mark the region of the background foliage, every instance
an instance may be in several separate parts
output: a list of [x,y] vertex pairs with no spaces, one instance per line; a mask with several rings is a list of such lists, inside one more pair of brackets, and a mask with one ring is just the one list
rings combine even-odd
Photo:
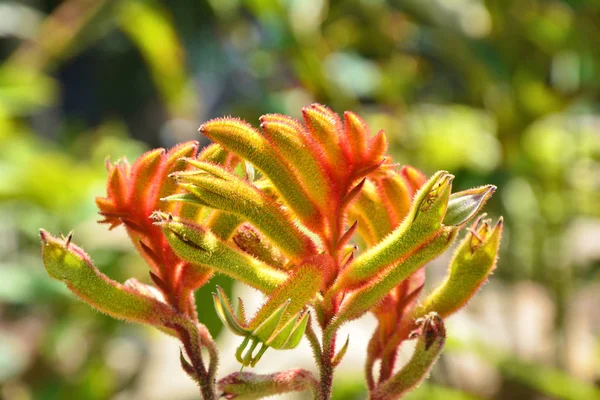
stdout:
[[[340,112],[350,109],[365,117],[373,129],[386,129],[396,161],[415,165],[429,174],[440,168],[454,172],[457,189],[491,182],[500,188],[486,209],[495,216],[505,215],[507,226],[497,274],[472,304],[449,324],[450,345],[427,383],[411,395],[411,399],[545,398],[600,399],[600,250],[600,2],[593,0],[448,1],[444,0],[210,0],[206,1],[102,0],[19,0],[0,3],[0,397],[11,399],[81,398],[85,399],[138,398],[148,381],[154,334],[95,313],[44,274],[39,253],[38,227],[65,233],[75,227],[76,238],[109,276],[122,281],[132,275],[145,279],[144,268],[123,235],[96,225],[95,196],[104,194],[104,156],[135,158],[146,149],[198,138],[196,128],[208,118],[229,114],[242,117],[255,124],[261,114],[276,112],[298,116],[301,107],[317,100]],[[362,398],[362,380],[349,373],[336,381],[337,399]],[[198,303],[213,334],[220,330],[208,298],[212,285],[198,295]],[[431,265],[431,275],[444,273]],[[171,379],[157,376],[163,386]]]

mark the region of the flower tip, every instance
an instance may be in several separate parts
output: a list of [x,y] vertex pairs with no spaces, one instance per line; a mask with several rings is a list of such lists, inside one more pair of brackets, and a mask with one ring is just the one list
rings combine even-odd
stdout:
[[153,225],[160,225],[165,222],[167,221],[171,221],[174,219],[173,218],[172,214],[158,211],[154,211],[149,217],[150,219],[154,221]]
[[497,224],[496,224],[494,229],[502,230],[503,228],[503,216],[500,216],[498,221]]
[[445,340],[446,332],[442,318],[435,312],[431,312],[430,314],[426,316],[423,324],[422,331],[422,335],[425,341],[425,348],[426,350],[433,345],[436,340],[439,339]]
[[110,155],[108,155],[105,158],[104,162],[105,164],[105,168],[109,173],[112,167],[111,158],[110,160]]
[[64,238],[65,242],[65,246],[68,247],[71,243],[73,236],[74,232],[72,229],[67,236],[68,237]]

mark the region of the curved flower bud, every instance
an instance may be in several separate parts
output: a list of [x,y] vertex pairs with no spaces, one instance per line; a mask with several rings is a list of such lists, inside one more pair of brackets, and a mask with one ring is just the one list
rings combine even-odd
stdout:
[[413,252],[407,255],[405,259],[395,267],[387,269],[370,282],[351,293],[345,301],[336,318],[338,324],[355,319],[361,316],[383,299],[391,290],[428,262],[438,256],[448,248],[454,240],[458,232],[459,228],[455,227],[443,227],[434,237]]
[[409,165],[407,165],[402,167],[400,171],[400,175],[406,180],[413,193],[417,192],[427,181],[427,177],[420,171],[416,168]]
[[493,185],[487,185],[451,194],[448,204],[448,208],[443,221],[444,225],[462,225],[466,223],[480,211],[486,202],[492,195],[497,188]]
[[292,218],[278,205],[265,194],[249,183],[215,165],[194,160],[187,161],[199,170],[177,172],[173,176],[180,186],[193,195],[202,203],[206,204],[211,208],[235,214],[252,223],[292,258],[305,256],[309,254],[314,247],[312,243],[295,225]]
[[496,266],[497,255],[503,226],[502,217],[493,229],[490,224],[491,220],[484,220],[480,217],[473,225],[470,231],[462,241],[458,247],[451,262],[446,280],[415,309],[412,318],[419,318],[430,312],[436,312],[444,318],[455,312],[467,303],[487,279]]
[[290,392],[300,392],[308,390],[316,392],[317,382],[312,373],[302,369],[294,369],[267,375],[260,375],[246,372],[240,373],[233,373],[220,380],[217,385],[219,390],[222,392],[221,397],[226,399],[249,400],[278,395]]
[[[159,149],[145,153],[130,166],[125,159],[113,164],[107,163],[109,174],[106,197],[97,197],[96,202],[101,214],[105,219],[100,222],[110,224],[110,229],[123,224],[134,245],[150,267],[153,279],[157,286],[163,293],[167,302],[181,311],[193,313],[190,293],[208,280],[213,273],[209,270],[191,266],[176,257],[168,245],[164,236],[159,228],[153,225],[149,217],[156,210],[177,213],[191,220],[196,220],[206,207],[195,203],[191,208],[186,204],[161,202],[160,198],[168,194],[181,196],[181,191],[168,176],[174,172],[188,169],[188,165],[182,158],[196,156],[199,144],[193,140],[174,147],[168,151]],[[220,157],[224,155],[222,149],[211,146],[209,157]]]
[[434,313],[430,313],[421,320],[417,331],[418,339],[413,355],[407,364],[397,373],[388,380],[381,384],[371,395],[371,400],[392,400],[401,398],[405,393],[418,385],[428,374],[431,368],[439,356],[445,343],[446,333],[443,321],[441,317]]
[[289,276],[284,272],[261,262],[253,257],[234,248],[220,239],[207,228],[187,221],[183,221],[168,214],[160,213],[154,213],[153,218],[156,224],[161,227],[171,247],[179,257],[193,265],[209,267],[219,272],[241,281],[266,293],[273,293]]
[[306,188],[312,199],[318,204],[321,209],[327,208],[333,187],[326,172],[328,168],[322,152],[307,133],[299,122],[283,115],[273,114],[261,117],[261,127],[266,137],[297,172],[301,180],[306,184]]
[[285,270],[288,263],[286,259],[279,249],[270,242],[259,232],[252,226],[248,224],[245,224],[240,227],[232,238],[233,242],[243,251],[272,266]]
[[345,269],[336,283],[335,289],[355,287],[380,274],[388,268],[404,261],[416,250],[438,233],[441,227],[442,220],[445,214],[450,194],[453,176],[446,172],[440,171],[433,176],[418,192],[412,205],[410,212],[399,226],[380,242],[357,257],[354,262]]
[[346,158],[350,160],[353,164],[362,165],[365,163],[367,155],[367,141],[370,135],[369,128],[362,118],[353,112],[347,111],[344,114],[344,131],[347,145],[344,148],[346,154]]
[[199,131],[204,135],[247,160],[266,175],[274,184],[277,190],[301,221],[309,226],[315,226],[320,219],[318,210],[306,194],[300,181],[287,162],[279,156],[274,147],[250,125],[237,119],[229,118],[221,118],[207,122],[200,127]]
[[71,242],[71,234],[65,239],[60,239],[52,236],[41,229],[40,234],[42,242],[42,254],[45,266],[49,276],[66,284],[69,290],[96,309],[115,318],[161,327],[163,326],[164,322],[172,318],[173,310],[153,296],[146,290],[136,290],[136,285],[122,285],[103,274],[93,265],[88,255],[81,249]]

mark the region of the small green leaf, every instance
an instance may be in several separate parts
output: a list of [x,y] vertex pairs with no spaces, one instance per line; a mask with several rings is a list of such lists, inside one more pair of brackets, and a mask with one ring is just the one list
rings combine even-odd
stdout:
[[339,365],[343,358],[348,348],[349,344],[349,334],[343,346],[340,350],[334,357],[332,361],[332,365],[335,366]]
[[249,328],[254,329],[277,310],[285,302],[290,302],[283,317],[283,322],[291,318],[306,307],[313,300],[320,289],[323,282],[323,272],[318,264],[306,263],[293,268],[290,278],[273,293],[249,323]]
[[295,325],[297,324],[299,319],[300,313],[295,317],[290,319],[279,329],[274,332],[273,333],[266,342],[267,345],[276,348],[281,348],[285,345],[288,340],[290,335],[294,329]]
[[310,312],[306,312],[298,322],[295,326],[283,348],[287,349],[291,349],[296,347],[300,342],[306,330],[310,316]]
[[244,362],[244,358],[242,353],[247,346],[250,341],[251,337],[249,334],[248,336],[246,336],[242,342],[238,347],[235,354],[236,355],[236,359],[245,366]]
[[273,333],[278,326],[290,303],[292,299],[288,299],[268,317],[264,321],[260,323],[257,328],[252,331],[252,336],[256,337],[262,341],[262,342],[266,342]]
[[258,353],[254,356],[250,364],[251,367],[254,367],[260,360],[266,351],[269,347],[268,345],[262,344],[260,348]]
[[249,343],[251,343],[250,347],[242,358],[242,362],[241,362],[243,366],[247,366],[252,364],[254,360],[253,353],[256,348],[260,343],[259,341],[255,340],[254,340]]
[[246,336],[248,332],[236,317],[227,297],[222,288],[217,285],[217,294],[212,294],[215,302],[215,307],[219,316],[227,327],[234,333],[241,336]]

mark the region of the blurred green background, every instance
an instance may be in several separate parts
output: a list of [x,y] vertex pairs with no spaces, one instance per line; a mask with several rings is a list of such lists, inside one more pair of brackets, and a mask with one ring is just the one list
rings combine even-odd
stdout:
[[[75,229],[75,241],[89,251],[100,269],[120,282],[131,276],[146,278],[145,267],[122,233],[99,226],[93,197],[104,194],[104,157],[133,159],[147,149],[198,138],[196,129],[204,120],[223,115],[239,116],[256,125],[261,114],[279,112],[299,117],[301,107],[319,101],[338,111],[352,110],[365,117],[373,131],[384,129],[390,140],[391,151],[398,163],[411,163],[429,174],[440,168],[454,172],[458,189],[491,182],[500,188],[485,209],[493,218],[503,214],[507,222],[499,266],[492,280],[467,308],[449,321],[450,343],[428,382],[408,397],[412,399],[600,399],[600,1],[596,0],[395,0],[201,0],[18,0],[0,2],[0,399],[192,399],[195,393],[177,391],[178,384],[188,379],[177,368],[161,371],[157,335],[144,328],[118,322],[93,311],[46,275],[40,259],[38,228],[57,233]],[[336,399],[361,399],[365,396],[360,364],[354,373],[341,371],[336,380]],[[198,297],[201,314],[215,335],[219,330],[206,289]],[[431,282],[443,277],[444,266],[430,266]],[[159,381],[163,391],[153,389]]]

